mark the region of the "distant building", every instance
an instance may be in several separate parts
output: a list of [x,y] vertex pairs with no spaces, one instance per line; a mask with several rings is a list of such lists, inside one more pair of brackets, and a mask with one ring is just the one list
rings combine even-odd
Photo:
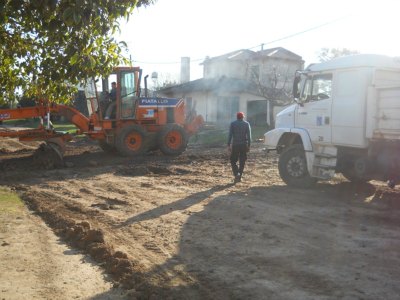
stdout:
[[293,79],[296,70],[303,69],[304,63],[300,55],[279,47],[256,52],[249,50],[239,50],[216,57],[208,58],[203,62],[203,78],[163,88],[157,92],[159,96],[184,98],[188,106],[194,109],[205,118],[206,122],[224,125],[233,119],[237,111],[243,111],[253,125],[271,125],[271,111],[277,103],[289,103]]

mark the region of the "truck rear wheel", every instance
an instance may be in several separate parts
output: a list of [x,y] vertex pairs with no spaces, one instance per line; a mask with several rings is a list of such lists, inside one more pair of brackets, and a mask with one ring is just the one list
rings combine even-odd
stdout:
[[135,156],[140,155],[146,152],[147,148],[146,133],[144,129],[139,126],[135,125],[128,125],[121,130],[117,136],[116,145],[118,152],[125,156]]
[[370,175],[370,167],[367,159],[362,157],[349,156],[347,159],[347,163],[342,171],[341,171],[343,176],[348,180],[353,183],[359,183],[357,184],[365,183],[369,182],[371,180]]
[[164,127],[161,131],[159,137],[159,147],[162,152],[167,155],[178,155],[184,152],[186,149],[188,141],[188,137],[183,127],[179,125],[175,124],[169,124]]
[[303,188],[312,186],[316,183],[317,179],[310,176],[307,167],[307,163],[303,147],[299,143],[294,145],[290,146],[285,150],[281,154],[279,158],[278,169],[279,167],[279,173],[282,179],[287,185],[297,187]]

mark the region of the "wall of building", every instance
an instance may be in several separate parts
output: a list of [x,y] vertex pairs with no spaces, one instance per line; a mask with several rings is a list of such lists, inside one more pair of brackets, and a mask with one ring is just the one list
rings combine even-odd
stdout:
[[226,77],[243,79],[246,78],[246,74],[243,62],[238,60],[233,61],[227,60],[215,61],[217,62],[208,63],[204,65],[205,68],[203,77],[206,79],[215,78],[219,78],[224,76]]

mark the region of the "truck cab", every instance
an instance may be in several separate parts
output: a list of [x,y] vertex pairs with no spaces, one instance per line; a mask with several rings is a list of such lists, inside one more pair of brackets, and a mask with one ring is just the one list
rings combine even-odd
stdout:
[[392,166],[396,158],[390,153],[397,150],[400,138],[400,120],[393,114],[400,113],[400,61],[395,58],[377,55],[353,55],[310,66],[305,70],[297,72],[293,87],[293,94],[295,102],[277,115],[275,129],[265,134],[265,144],[269,150],[277,150],[280,155],[279,169],[281,176],[286,183],[297,186],[311,185],[319,179],[329,179],[339,172],[352,181],[367,181],[371,179],[386,179],[399,176],[389,174],[398,172],[396,163]]

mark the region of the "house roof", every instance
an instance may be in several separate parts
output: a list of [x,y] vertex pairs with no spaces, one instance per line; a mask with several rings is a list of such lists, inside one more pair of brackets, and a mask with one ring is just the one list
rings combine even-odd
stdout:
[[[176,85],[159,89],[159,92],[168,95],[178,94],[182,93],[183,94],[193,92],[211,92],[209,91],[218,92],[225,91],[233,93],[241,93],[245,92],[252,93],[257,89],[251,81],[230,77],[223,76],[218,78],[203,78]],[[261,51],[255,52],[247,49],[243,49],[227,53],[223,55],[206,59],[202,64],[207,64],[211,62],[214,62],[230,60],[257,59],[268,57],[280,58],[293,60],[302,61],[302,57],[282,47],[275,47],[277,48],[266,49]]]
[[203,78],[181,84],[168,87],[160,89],[159,91],[166,94],[179,93],[184,93],[200,91],[202,92],[213,91],[243,92],[244,91],[249,90],[250,86],[249,82],[245,80],[235,78],[231,78],[224,76],[218,78],[213,78],[205,79]]
[[250,57],[253,53],[254,55],[254,51],[249,50],[245,49],[241,49],[239,50],[233,51],[222,55],[210,58],[206,58],[201,64],[212,62],[220,61],[225,60],[238,60],[242,59],[246,57]]
[[263,50],[255,52],[251,50],[246,49],[242,49],[227,53],[226,54],[206,59],[200,64],[207,64],[213,62],[221,61],[226,60],[239,60],[249,58],[263,58],[268,57],[277,58],[281,58],[297,60],[302,60],[302,57],[284,48],[279,47],[272,48]]
[[[219,78],[205,79],[204,78],[181,84],[161,89],[158,91],[166,95],[182,94],[194,92],[212,92],[216,93],[221,92],[237,93],[238,94],[246,92],[255,95],[260,96],[258,88],[255,83],[240,79],[226,77],[224,76]],[[287,101],[291,99],[285,92],[283,89],[278,89],[268,88],[263,92],[265,93],[263,97],[266,97],[266,99],[279,99],[283,101]]]
[[280,47],[276,47],[274,48],[266,49],[261,51],[255,52],[255,55],[262,57],[268,56],[268,57],[287,58],[298,60],[302,60],[302,57],[284,48]]

